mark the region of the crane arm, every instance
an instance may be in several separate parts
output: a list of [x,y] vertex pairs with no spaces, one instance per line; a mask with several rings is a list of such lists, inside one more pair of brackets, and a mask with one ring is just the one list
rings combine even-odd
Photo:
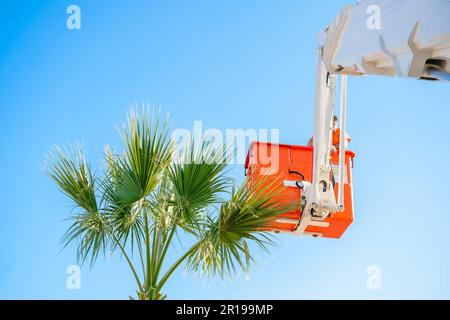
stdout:
[[377,75],[407,77],[431,80],[448,80],[450,72],[450,0],[364,0],[353,6],[346,6],[335,19],[325,30],[322,35],[323,61],[328,72],[335,74],[362,75],[368,74]]
[[[306,199],[306,204],[296,234],[306,234],[305,229],[315,221],[323,221],[333,212],[345,210],[342,196],[344,176],[345,132],[347,76],[379,75],[443,81],[450,80],[450,0],[362,0],[357,5],[345,7],[329,26],[319,36],[317,52],[316,87],[313,144],[314,148],[313,163],[313,177],[311,183],[305,183],[303,189]],[[330,160],[332,141],[332,119],[335,107],[335,94],[338,75],[341,75],[341,122],[339,178],[338,200],[335,195]]]

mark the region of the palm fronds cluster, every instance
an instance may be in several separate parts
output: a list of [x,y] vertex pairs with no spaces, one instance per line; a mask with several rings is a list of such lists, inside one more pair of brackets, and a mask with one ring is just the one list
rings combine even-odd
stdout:
[[[181,160],[174,157],[175,144],[170,136],[167,121],[162,121],[159,114],[145,111],[130,113],[121,133],[123,151],[119,153],[109,148],[104,151],[104,171],[100,177],[93,172],[81,148],[74,146],[67,148],[56,147],[49,155],[47,163],[48,173],[62,191],[74,204],[76,214],[70,217],[71,224],[63,237],[64,245],[75,243],[77,248],[77,256],[80,262],[90,261],[92,265],[100,255],[106,252],[119,252],[127,262],[137,285],[137,299],[164,299],[163,286],[178,267],[184,264],[190,270],[199,271],[203,274],[224,276],[248,269],[253,258],[250,252],[251,242],[266,251],[272,242],[271,236],[260,230],[273,217],[287,211],[285,207],[274,201],[275,191],[262,188],[248,188],[248,180],[235,190],[231,179],[227,178],[226,150],[210,150],[207,144],[200,142],[200,148],[193,143],[186,147]],[[194,243],[170,266],[164,264],[168,252],[173,245],[174,234],[183,232],[192,237]]]

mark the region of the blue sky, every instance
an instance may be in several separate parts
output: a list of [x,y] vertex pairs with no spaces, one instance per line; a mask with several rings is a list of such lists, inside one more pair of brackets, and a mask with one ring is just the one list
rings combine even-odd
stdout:
[[[60,238],[69,224],[63,220],[70,214],[70,204],[43,172],[45,155],[52,145],[81,141],[94,167],[98,169],[104,145],[120,146],[117,129],[123,122],[131,104],[148,102],[170,113],[173,128],[192,128],[194,121],[201,120],[205,128],[249,128],[280,129],[280,138],[283,143],[304,144],[312,133],[315,65],[315,34],[326,26],[347,1],[254,0],[242,1],[98,1],[76,0],[30,1],[21,0],[2,3],[0,15],[0,162],[2,170],[0,188],[1,209],[0,238],[0,298],[123,299],[134,292],[133,280],[123,260],[116,256],[100,261],[92,268],[82,266],[82,290],[69,290],[66,286],[66,267],[76,263],[73,246],[61,251]],[[356,220],[341,240],[299,238],[281,236],[271,255],[260,255],[249,277],[239,276],[233,280],[203,280],[180,269],[165,287],[169,298],[232,299],[390,298],[450,298],[450,212],[448,198],[450,143],[450,91],[447,84],[379,77],[349,78],[348,107],[348,131],[352,138],[351,148],[357,153],[353,175]],[[81,30],[68,30],[66,8],[71,4],[80,5],[82,17]],[[369,290],[366,285],[367,267],[377,265],[381,272],[381,289]],[[242,180],[243,166],[236,166],[232,176]],[[181,250],[177,246],[168,258],[173,259]]]

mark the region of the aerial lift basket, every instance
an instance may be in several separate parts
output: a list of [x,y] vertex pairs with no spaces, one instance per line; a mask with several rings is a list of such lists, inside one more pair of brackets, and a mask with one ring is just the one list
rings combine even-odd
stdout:
[[[258,142],[253,142],[250,146],[245,165],[246,174],[249,178],[249,187],[252,188],[257,180],[264,175],[264,184],[277,183],[282,190],[276,198],[280,203],[294,204],[296,209],[278,216],[263,230],[277,232],[295,232],[301,219],[302,197],[302,189],[292,182],[303,181],[311,181],[313,173],[313,147]],[[344,172],[344,210],[340,212],[335,212],[323,220],[307,227],[302,234],[328,238],[340,238],[353,221],[352,171],[353,161],[355,154],[346,150]],[[335,184],[334,191],[337,199],[338,187],[339,153],[335,153],[331,160]]]

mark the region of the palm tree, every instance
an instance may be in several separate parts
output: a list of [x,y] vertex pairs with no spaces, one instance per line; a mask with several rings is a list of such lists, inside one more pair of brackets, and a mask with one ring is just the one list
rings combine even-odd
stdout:
[[[73,145],[69,148],[55,147],[49,154],[47,161],[47,172],[64,194],[68,196],[76,209],[76,214],[70,217],[72,223],[63,236],[64,247],[75,241],[77,248],[77,257],[80,264],[90,259],[91,267],[101,253],[118,251],[124,257],[136,282],[138,299],[165,299],[162,289],[170,277],[180,265],[185,265],[189,270],[198,271],[206,275],[231,275],[240,270],[247,271],[252,260],[249,243],[254,243],[265,251],[274,240],[260,228],[287,209],[273,198],[277,193],[271,185],[248,188],[248,179],[237,189],[227,177],[226,151],[212,151],[204,142],[199,149],[191,142],[185,149],[181,160],[174,157],[175,144],[170,137],[166,120],[161,122],[159,115],[144,111],[140,114],[132,111],[128,118],[128,126],[124,125],[121,135],[124,149],[120,154],[106,147],[104,172],[101,177],[94,174],[81,148]],[[173,245],[174,234],[183,232],[192,237],[194,244],[169,267],[164,264],[168,251]]]

